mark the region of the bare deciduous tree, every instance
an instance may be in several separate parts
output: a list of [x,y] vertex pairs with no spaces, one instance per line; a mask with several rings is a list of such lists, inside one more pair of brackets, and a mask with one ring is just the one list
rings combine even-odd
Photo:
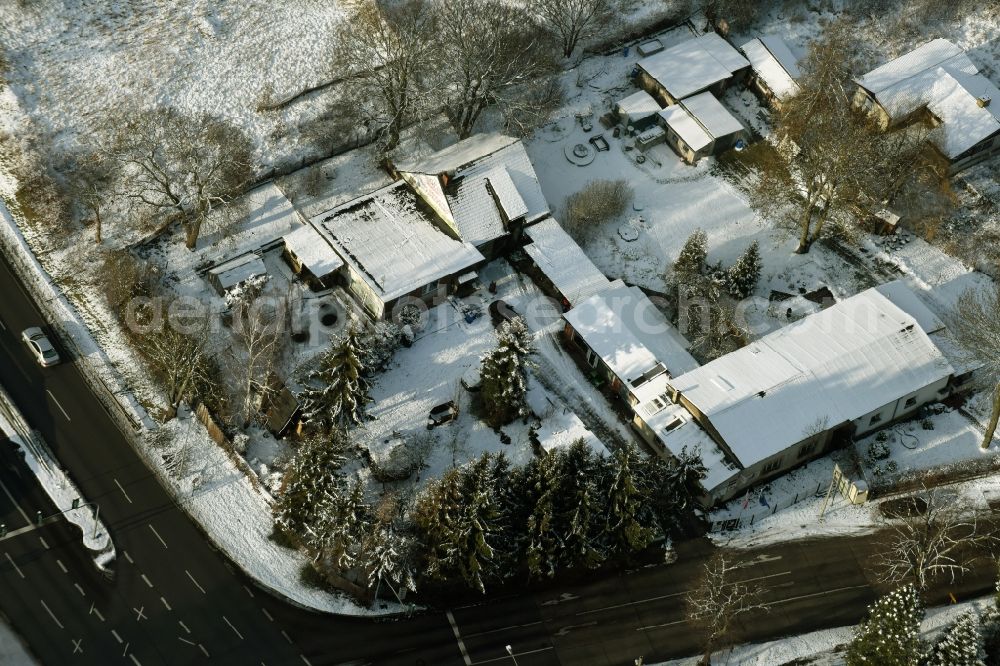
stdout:
[[357,105],[364,108],[382,133],[381,140],[384,150],[389,151],[398,145],[402,129],[408,121],[425,114],[435,101],[428,85],[427,74],[432,71],[436,45],[435,12],[429,10],[421,0],[410,0],[398,6],[388,6],[373,0],[363,0],[353,10],[333,37],[333,59],[335,69],[351,79],[343,89],[358,96]]
[[620,0],[538,0],[532,4],[533,10],[537,13],[543,25],[560,40],[564,57],[569,58],[580,42],[596,34],[617,18],[618,11],[625,4]]
[[247,136],[236,127],[206,114],[190,117],[170,108],[159,108],[155,110],[131,113],[122,123],[110,150],[120,169],[119,190],[133,203],[150,209],[155,213],[179,220],[184,224],[186,245],[191,249],[195,247],[203,224],[212,211],[227,206],[244,188],[253,174],[251,143]]
[[440,0],[438,4],[439,52],[440,57],[438,71],[442,78],[446,113],[459,138],[467,138],[483,110],[489,105],[500,102],[519,85],[538,78],[555,69],[555,63],[545,34],[525,9],[500,0]]
[[712,653],[729,633],[734,621],[742,615],[757,611],[767,612],[769,608],[761,599],[766,590],[762,585],[748,584],[737,579],[739,574],[740,564],[720,552],[705,564],[703,574],[696,586],[686,597],[687,609],[687,620],[703,630],[705,642],[702,663],[707,666],[710,662]]
[[215,380],[212,364],[205,350],[205,336],[201,333],[191,335],[179,332],[169,325],[142,336],[140,348],[155,373],[160,377],[168,396],[170,407],[167,417],[173,418],[181,401],[194,395],[197,390],[214,384]]
[[116,195],[114,191],[117,175],[116,171],[117,163],[109,157],[106,151],[98,149],[81,155],[75,155],[65,160],[60,169],[66,173],[69,195],[83,210],[95,226],[95,242],[100,245],[103,241],[104,212]]
[[983,550],[995,544],[998,539],[984,526],[980,525],[974,512],[965,512],[960,505],[943,496],[938,489],[925,489],[921,496],[926,502],[926,509],[922,514],[894,520],[888,524],[886,544],[875,560],[875,568],[882,581],[896,585],[911,581],[919,591],[924,591],[933,579],[946,576],[952,582],[969,571],[972,563],[983,555]]
[[232,312],[234,338],[237,343],[230,351],[234,376],[239,378],[234,388],[237,416],[246,428],[258,410],[258,405],[263,404],[272,389],[269,378],[284,351],[283,342],[286,338],[283,334],[284,304],[268,297],[261,298],[257,289],[252,288],[227,298]]
[[981,445],[984,449],[990,446],[1000,418],[1000,289],[995,286],[982,290],[968,290],[961,295],[948,319],[950,333],[957,341],[970,362],[982,365],[977,372],[979,386],[992,390],[992,404],[991,413]]

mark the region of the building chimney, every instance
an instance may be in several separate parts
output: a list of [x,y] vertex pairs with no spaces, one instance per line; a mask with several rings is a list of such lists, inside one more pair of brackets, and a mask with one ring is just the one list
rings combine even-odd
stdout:
[[977,103],[979,107],[984,108],[988,107],[991,102],[991,97],[985,93],[977,98]]

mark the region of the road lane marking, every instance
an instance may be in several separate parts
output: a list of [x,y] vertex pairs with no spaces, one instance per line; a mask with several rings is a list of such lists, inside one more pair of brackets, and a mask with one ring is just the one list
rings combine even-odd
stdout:
[[52,611],[42,599],[40,602],[43,607],[47,612],[53,620],[61,629],[65,629],[64,625],[61,623]]
[[115,477],[113,480],[129,503],[132,504],[133,502],[127,493],[122,486]]
[[512,625],[496,629],[487,630],[478,632],[465,634],[465,638],[472,638],[498,632],[529,627],[542,624],[541,620],[524,624]]
[[680,596],[687,594],[687,592],[677,592],[644,599],[587,610],[576,613],[578,616],[626,607],[660,600]]
[[161,596],[160,599],[163,604],[168,611],[172,611],[172,608],[163,596]]
[[17,509],[28,525],[34,525],[35,521],[30,518],[17,502],[13,496],[4,484],[0,481],[0,488]]
[[65,566],[61,561],[61,560],[57,559],[56,562],[57,564],[64,574],[67,574],[68,572],[67,568]]
[[6,326],[3,322],[4,321],[0,320],[0,329],[1,327],[4,331],[8,330]]
[[74,585],[79,592],[80,592],[81,596],[86,596],[85,592],[82,587],[78,583],[74,583]]
[[83,650],[81,646],[82,642],[82,638],[78,640],[72,640],[74,647],[73,654],[79,653],[83,654]]
[[148,526],[153,533],[161,543],[165,549],[167,549],[167,545],[164,540],[152,525],[153,524],[148,524]]
[[241,640],[245,639],[240,632],[236,628],[228,619],[226,616],[222,616],[227,625],[232,629]]
[[[513,658],[508,654],[503,656],[476,662],[469,662],[469,666],[477,666],[484,664],[493,663],[503,661],[509,662]],[[551,646],[515,653],[512,657],[523,657],[532,654],[548,651],[555,649]]]
[[199,643],[198,646],[205,656],[206,658],[210,658],[210,654],[209,653],[203,645]]
[[25,579],[26,577],[11,557],[6,551],[4,554],[14,569],[22,579]]
[[261,608],[263,614],[267,617],[269,621],[274,622],[274,618],[271,615],[267,610],[266,608]]
[[300,654],[300,657],[304,663],[308,666],[312,666],[311,662],[302,654]]
[[773,602],[769,602],[765,605],[772,606],[798,600],[844,591],[862,588],[868,588],[870,585],[856,585],[854,586],[849,586],[802,595],[779,600]]
[[136,666],[141,666],[141,664],[134,654],[129,653],[129,656],[135,665]]
[[142,580],[146,583],[149,588],[151,589],[153,588],[153,584],[151,582],[145,574],[141,574],[141,576]]
[[294,642],[292,640],[285,630],[281,629],[281,633],[288,643],[291,644]]
[[771,574],[743,580],[733,582],[732,585],[752,582],[791,574],[791,571],[778,572],[780,573]]
[[448,610],[446,614],[448,620],[450,624],[465,664],[467,666],[472,666],[472,662],[460,633],[458,626],[454,618],[452,611]]
[[254,598],[254,595],[250,589],[245,585],[243,585],[243,588],[248,594],[251,598]]
[[187,644],[192,646],[196,646],[196,643],[185,638],[181,636],[178,636],[178,640],[179,640]]
[[46,550],[50,549],[50,547],[42,536],[38,536],[39,540],[43,546]]
[[689,621],[686,619],[676,621],[653,625],[642,626],[637,628],[636,631],[642,631],[660,628],[671,626],[687,622]]
[[187,627],[183,621],[178,621],[178,624],[184,629],[186,633],[191,634],[191,630]]
[[125,646],[121,657],[125,657],[128,653],[129,647],[130,647],[130,643],[125,643]]
[[197,581],[189,571],[185,569],[185,572],[190,579],[194,584],[203,594],[207,594]]
[[120,636],[116,631],[117,630],[113,629],[111,631],[112,634],[119,644],[123,644],[123,640]]
[[147,619],[145,615],[144,614],[144,606],[141,606],[139,609],[133,608],[133,610],[137,615],[137,622],[138,622],[143,619]]
[[71,421],[71,419],[65,410],[50,390],[46,389],[46,391],[52,400],[62,413],[67,420],[67,421]]
[[104,623],[105,619],[101,613],[96,607],[96,603],[92,603],[89,614],[96,614],[99,619]]

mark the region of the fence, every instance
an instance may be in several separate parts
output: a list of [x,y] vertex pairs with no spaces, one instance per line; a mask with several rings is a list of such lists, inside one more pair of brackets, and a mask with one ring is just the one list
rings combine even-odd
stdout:
[[243,456],[236,450],[228,437],[203,403],[199,403],[195,410],[195,414],[199,420],[206,428],[208,435],[217,443],[237,469],[245,475],[255,490],[270,500],[270,494],[265,492],[257,474],[253,470]]
[[[712,521],[710,532],[732,531],[753,525],[757,521],[772,515],[778,511],[794,505],[806,499],[822,496],[826,491],[824,483],[818,482],[815,491],[807,490],[779,500],[769,502],[765,505],[761,505],[759,509],[744,510],[737,517],[718,521]],[[745,501],[749,504],[760,501],[759,498],[764,497],[762,493],[755,496],[749,496]]]

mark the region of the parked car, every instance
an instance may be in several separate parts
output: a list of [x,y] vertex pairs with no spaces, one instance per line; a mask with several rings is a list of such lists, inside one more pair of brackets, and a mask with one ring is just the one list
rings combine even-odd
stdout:
[[492,323],[494,327],[498,327],[504,322],[508,322],[521,315],[515,309],[503,300],[496,300],[491,303],[489,307],[489,312]]
[[447,423],[455,419],[458,414],[458,409],[453,400],[440,404],[431,409],[428,416],[427,427],[428,430]]
[[28,347],[35,357],[36,361],[43,367],[49,367],[60,363],[60,357],[51,342],[41,328],[37,327],[32,327],[22,331],[22,339]]

